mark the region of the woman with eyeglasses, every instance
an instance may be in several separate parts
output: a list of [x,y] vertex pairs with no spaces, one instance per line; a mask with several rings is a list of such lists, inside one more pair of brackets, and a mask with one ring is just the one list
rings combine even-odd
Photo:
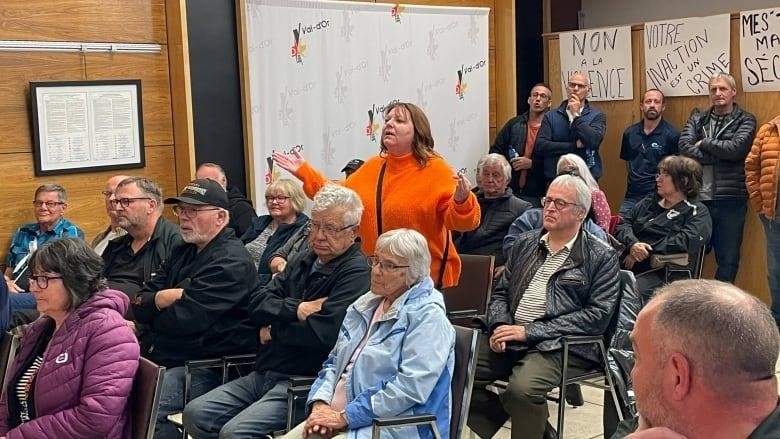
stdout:
[[587,164],[579,155],[569,153],[560,157],[557,164],[557,175],[568,174],[580,177],[586,184],[591,191],[592,197],[592,206],[588,216],[601,228],[608,233],[611,219],[611,210],[606,197],[588,168]]
[[33,322],[22,338],[20,348],[9,370],[8,384],[0,400],[0,438],[17,438],[55,437],[60,438],[130,438],[130,395],[139,360],[139,347],[134,334],[123,318],[129,304],[128,296],[118,291],[106,289],[102,260],[82,239],[65,238],[45,243],[30,256],[29,284],[42,317]]
[[[369,259],[371,266],[371,290],[356,300],[348,309],[340,330],[338,339],[310,391],[307,403],[308,418],[283,437],[288,439],[345,437],[370,438],[372,419],[423,413],[434,414],[441,437],[449,437],[451,393],[450,389],[454,363],[454,330],[447,318],[442,295],[434,288],[430,272],[430,256],[425,237],[412,229],[399,229],[384,233],[377,240],[374,256]],[[431,437],[427,427],[394,427],[381,437],[406,438]]]
[[[426,237],[431,253],[431,274],[437,287],[445,288],[457,285],[461,270],[461,263],[449,231],[467,232],[476,228],[480,221],[480,208],[475,194],[471,192],[471,184],[465,175],[454,173],[450,165],[435,151],[429,121],[422,109],[412,103],[394,102],[386,106],[379,154],[369,159],[342,184],[358,193],[365,207],[359,232],[363,249],[366,254],[373,254],[377,238],[385,231],[405,227],[413,228]],[[275,152],[271,156],[279,166],[293,174],[303,182],[303,190],[311,197],[329,181],[306,161],[298,151],[291,155]]]
[[623,267],[637,273],[637,286],[647,299],[654,288],[661,285],[664,280],[664,268],[651,266],[652,255],[696,254],[697,250],[708,243],[712,232],[712,223],[709,212],[705,205],[696,199],[702,184],[703,172],[700,164],[691,158],[675,155],[664,158],[659,164],[656,179],[657,192],[640,200],[632,209],[629,215],[623,218],[617,228],[615,236],[626,248],[622,261]]
[[268,214],[255,218],[252,225],[240,238],[256,264],[261,285],[265,284],[271,279],[272,273],[269,263],[273,254],[309,222],[309,217],[303,213],[305,200],[305,195],[299,185],[289,179],[279,179],[267,186],[265,193],[265,201]]

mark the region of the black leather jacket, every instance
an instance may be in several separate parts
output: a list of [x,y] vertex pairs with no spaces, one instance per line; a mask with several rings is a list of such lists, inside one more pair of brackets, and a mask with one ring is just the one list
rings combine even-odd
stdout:
[[[614,314],[618,301],[620,288],[618,254],[612,247],[585,231],[581,231],[573,246],[571,253],[561,268],[551,276],[547,289],[547,309],[544,317],[525,326],[527,341],[523,343],[509,343],[507,349],[519,350],[531,347],[541,351],[553,351],[561,348],[560,337],[574,335],[599,335],[605,332]],[[517,238],[504,270],[496,283],[488,305],[487,318],[488,327],[491,333],[499,325],[514,324],[514,313],[533,276],[547,256],[547,250],[540,239],[545,230],[539,229],[524,233]],[[583,346],[572,346],[572,351],[592,361],[600,361],[595,346]]]
[[[713,199],[747,198],[744,166],[747,155],[751,148],[756,130],[756,120],[753,114],[741,109],[738,105],[734,104],[730,120],[714,134],[708,131],[713,109],[703,111],[693,110],[680,135],[679,149],[681,154],[695,159],[703,165],[712,165],[714,177],[713,188]],[[702,143],[698,146],[694,146],[700,139]]]

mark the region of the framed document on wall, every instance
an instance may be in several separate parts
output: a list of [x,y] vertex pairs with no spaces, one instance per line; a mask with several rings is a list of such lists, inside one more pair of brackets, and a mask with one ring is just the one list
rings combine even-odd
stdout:
[[140,168],[145,165],[143,134],[143,124],[140,80],[98,80],[85,81],[30,82],[33,126],[33,151],[36,176],[118,169]]

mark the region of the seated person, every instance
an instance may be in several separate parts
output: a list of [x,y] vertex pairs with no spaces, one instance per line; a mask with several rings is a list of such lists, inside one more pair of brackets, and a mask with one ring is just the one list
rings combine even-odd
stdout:
[[109,222],[108,226],[96,235],[91,242],[91,246],[98,255],[102,255],[108,244],[111,240],[124,235],[127,232],[119,226],[113,201],[117,185],[123,180],[129,177],[124,175],[115,175],[108,179],[104,188],[101,192],[104,198],[104,204]]
[[[430,274],[430,255],[425,237],[409,228],[387,231],[378,238],[375,256],[371,258],[371,290],[350,306],[342,324],[338,339],[312,388],[307,401],[308,418],[285,435],[283,439],[348,437],[370,437],[372,419],[379,417],[390,417],[425,413],[434,415],[442,438],[449,438],[451,385],[454,363],[455,332],[447,318],[442,294],[435,289]],[[428,428],[413,426],[391,428],[392,437],[413,438],[432,437]]]
[[690,158],[681,156],[667,156],[658,164],[657,185],[657,193],[644,198],[634,205],[628,216],[622,219],[616,230],[615,238],[627,248],[621,265],[637,274],[637,288],[646,300],[655,288],[664,282],[664,269],[650,267],[651,255],[665,255],[685,253],[693,255],[709,241],[712,229],[712,223],[707,207],[695,199],[702,183],[702,169],[698,162]]
[[30,275],[29,281],[38,309],[44,316],[32,323],[22,338],[20,348],[9,370],[8,385],[0,401],[0,436],[11,438],[38,438],[49,437],[78,439],[92,437],[130,439],[130,396],[139,361],[139,347],[134,334],[122,319],[129,302],[127,296],[117,291],[107,289],[102,275],[103,261],[82,239],[65,238],[48,242],[37,249],[29,258]]
[[263,437],[286,426],[288,378],[293,375],[315,375],[338,337],[339,327],[349,305],[369,289],[370,281],[369,266],[356,238],[363,209],[362,202],[355,192],[342,186],[326,185],[315,195],[311,219],[310,250],[299,252],[292,256],[288,267],[266,285],[252,295],[249,305],[250,318],[259,330],[259,344],[253,373],[221,386],[189,403],[185,408],[183,419],[188,434],[196,439],[222,437]]
[[272,254],[283,245],[299,230],[308,222],[309,217],[302,212],[305,206],[305,195],[299,185],[289,179],[279,179],[267,186],[265,193],[265,201],[269,214],[256,217],[251,227],[240,238],[256,263],[261,285],[265,285],[271,278],[272,273],[269,264]]
[[244,195],[238,187],[229,184],[225,171],[222,166],[216,163],[201,163],[196,171],[195,179],[210,179],[215,181],[220,184],[227,193],[229,220],[228,227],[234,230],[235,236],[240,237],[250,229],[253,221],[257,216],[256,212],[251,201]]
[[[175,426],[167,420],[167,416],[184,408],[185,361],[214,358],[251,352],[255,346],[256,330],[249,322],[247,310],[250,294],[258,288],[258,279],[254,263],[241,242],[228,226],[228,201],[226,191],[216,182],[209,179],[196,179],[187,184],[179,197],[165,199],[164,204],[174,204],[174,212],[179,218],[181,237],[184,242],[172,250],[170,259],[164,261],[150,280],[145,283],[132,304],[135,320],[146,327],[140,337],[143,356],[166,368],[160,398],[160,403],[154,438],[163,439],[181,438],[181,434]],[[192,373],[189,394],[196,397],[216,387],[221,381],[221,373],[213,369],[198,369]]]
[[625,421],[611,438],[653,439],[780,438],[780,407],[778,403],[778,383],[775,369],[778,356],[778,340],[780,336],[774,319],[767,306],[755,297],[730,284],[712,280],[684,280],[671,283],[659,290],[638,316],[631,336],[637,360],[632,375],[639,418]]
[[[118,223],[127,234],[110,241],[102,255],[105,263],[104,274],[110,286],[127,294],[132,302],[141,290],[144,282],[150,280],[162,262],[170,258],[172,250],[182,244],[182,240],[179,227],[163,217],[162,189],[155,182],[143,177],[128,177],[118,184],[111,202],[114,206]],[[134,320],[131,308],[127,314],[128,320]]]
[[491,255],[495,256],[495,266],[498,271],[505,262],[505,258],[501,248],[502,242],[512,222],[525,211],[531,208],[531,204],[513,195],[512,190],[507,187],[511,177],[511,166],[501,154],[491,153],[480,159],[477,166],[478,186],[476,193],[481,212],[480,223],[476,230],[465,232],[453,232],[453,241],[457,250],[461,254]]
[[[37,222],[23,225],[17,229],[12,238],[6,261],[5,277],[9,292],[9,307],[4,310],[7,314],[10,322],[17,310],[33,310],[37,307],[34,297],[30,294],[14,294],[29,291],[27,281],[29,274],[27,260],[32,252],[48,241],[68,237],[84,238],[84,232],[78,227],[63,217],[68,206],[67,201],[67,194],[64,188],[58,184],[50,183],[39,186],[34,193],[33,210]],[[32,321],[37,315],[30,318],[21,319],[25,322]]]
[[592,207],[587,216],[606,232],[608,232],[611,219],[611,209],[608,203],[606,196],[599,186],[597,182],[593,177],[584,160],[578,155],[569,153],[560,157],[557,164],[557,176],[565,173],[578,176],[584,181],[591,191],[592,195]]
[[[548,416],[547,394],[561,382],[561,336],[603,336],[616,310],[620,290],[618,254],[607,244],[582,229],[582,223],[591,205],[591,191],[579,177],[561,175],[552,182],[542,203],[544,207],[544,228],[522,234],[517,239],[490,298],[485,324],[489,337],[481,343],[467,425],[480,437],[491,438],[511,416],[513,438],[542,438]],[[600,360],[597,348],[592,345],[571,346],[569,357],[569,370],[574,373],[590,369]],[[508,381],[507,390],[499,395],[486,388],[497,379]]]

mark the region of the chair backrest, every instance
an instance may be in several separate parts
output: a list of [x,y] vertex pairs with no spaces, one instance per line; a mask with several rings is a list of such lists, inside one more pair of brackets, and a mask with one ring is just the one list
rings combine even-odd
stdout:
[[131,400],[132,408],[131,414],[132,428],[132,439],[152,439],[154,435],[154,427],[156,420],[159,406],[159,402],[165,368],[156,364],[148,359],[141,357],[139,361],[139,366],[134,380]]
[[448,316],[455,323],[468,325],[472,318],[485,313],[490,294],[492,289],[494,262],[494,256],[460,254],[462,268],[458,286],[445,289],[444,298]]
[[2,389],[0,389],[0,394],[5,392],[8,380],[10,379],[9,372],[18,350],[20,341],[19,336],[6,331],[0,344],[0,373],[2,373],[2,379],[0,379],[2,383]]
[[455,356],[454,367],[451,385],[452,399],[452,409],[450,425],[450,438],[455,439],[460,439],[465,426],[469,408],[476,367],[476,357],[478,345],[478,330],[454,325],[456,337],[455,342]]

